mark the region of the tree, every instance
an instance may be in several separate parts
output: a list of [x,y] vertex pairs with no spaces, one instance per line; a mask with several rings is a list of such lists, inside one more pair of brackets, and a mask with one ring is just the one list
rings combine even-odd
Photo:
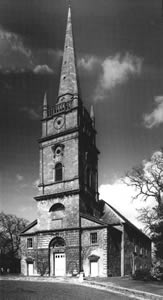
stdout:
[[132,186],[135,190],[135,194],[132,199],[136,199],[140,198],[146,202],[153,199],[152,204],[153,202],[153,207],[148,206],[139,210],[140,215],[139,219],[146,225],[145,229],[150,231],[152,239],[155,243],[156,249],[156,254],[159,258],[163,258],[163,148],[159,151],[155,152],[152,156],[149,161],[143,161],[142,165],[138,167],[134,167],[131,171],[127,173],[125,179],[123,180],[128,186]]
[[20,259],[20,237],[19,235],[22,230],[27,226],[28,222],[27,220],[20,218],[19,218],[14,215],[6,214],[2,212],[0,214],[0,248],[1,266],[5,269],[9,269],[14,272],[17,267],[18,264]]

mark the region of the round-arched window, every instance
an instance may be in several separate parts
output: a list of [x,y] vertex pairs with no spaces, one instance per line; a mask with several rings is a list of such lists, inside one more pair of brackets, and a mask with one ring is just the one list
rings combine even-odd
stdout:
[[49,212],[53,212],[63,210],[65,209],[65,206],[64,205],[60,203],[55,203],[57,204],[52,205],[50,209],[49,208]]
[[64,247],[65,246],[65,242],[63,238],[59,237],[57,237],[53,239],[50,244],[50,247],[54,247],[52,248],[57,247]]

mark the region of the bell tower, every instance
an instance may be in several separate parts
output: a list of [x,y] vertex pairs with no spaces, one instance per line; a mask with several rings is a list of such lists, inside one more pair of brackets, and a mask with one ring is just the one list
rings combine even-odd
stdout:
[[[71,15],[71,9],[69,6],[68,13],[65,40],[58,95],[56,100],[56,104],[52,107],[48,107],[47,95],[45,94],[43,102],[42,127],[42,135],[39,141],[40,149],[40,173],[39,194],[34,198],[37,202],[38,212],[38,226],[40,230],[49,230],[65,228],[80,227],[80,212],[90,215],[98,216],[98,173],[97,169],[98,155],[95,138],[96,137],[94,111],[92,106],[90,115],[84,107],[79,94],[77,72],[73,39]],[[55,208],[60,206],[60,210]]]

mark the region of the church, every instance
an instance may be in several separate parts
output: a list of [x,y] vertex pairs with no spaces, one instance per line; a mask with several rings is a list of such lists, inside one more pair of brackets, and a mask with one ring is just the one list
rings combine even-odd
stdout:
[[35,275],[58,276],[76,276],[82,272],[87,276],[95,277],[122,276],[133,274],[138,269],[150,268],[151,262],[151,240],[116,210],[103,200],[99,200],[98,185],[98,158],[99,152],[96,146],[96,138],[95,119],[93,107],[87,111],[80,97],[72,29],[71,8],[69,6],[68,13],[65,40],[58,95],[53,107],[48,106],[46,93],[43,100],[42,119],[42,134],[39,140],[40,162],[40,170],[38,190],[38,195],[34,197],[37,204],[37,220],[28,225],[21,235],[21,273],[27,276]]

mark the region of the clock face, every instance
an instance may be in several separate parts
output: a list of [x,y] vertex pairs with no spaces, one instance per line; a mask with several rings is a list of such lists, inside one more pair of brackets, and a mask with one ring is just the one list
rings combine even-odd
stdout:
[[64,120],[63,116],[61,116],[57,117],[54,121],[54,127],[55,129],[59,129],[62,128],[63,124],[64,126]]

